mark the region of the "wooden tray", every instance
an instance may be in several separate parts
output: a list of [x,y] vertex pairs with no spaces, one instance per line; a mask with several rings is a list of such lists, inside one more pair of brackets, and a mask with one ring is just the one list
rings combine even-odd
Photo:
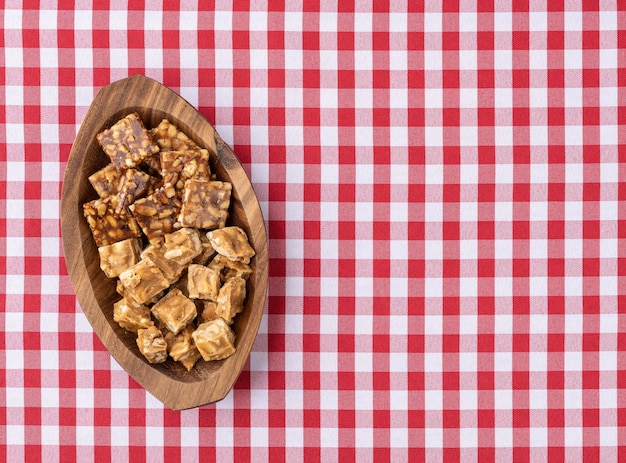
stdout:
[[[142,386],[167,406],[175,410],[190,408],[221,400],[227,395],[237,379],[248,358],[258,330],[265,305],[268,274],[268,258],[266,230],[258,200],[243,168],[230,147],[222,140],[209,122],[190,104],[174,92],[154,80],[141,76],[134,76],[110,84],[99,91],[86,114],[71,150],[65,174],[62,193],[62,234],[66,264],[78,301],[97,335],[119,364]],[[96,134],[126,115],[137,111],[147,126],[154,127],[164,118],[169,119],[199,145],[218,153],[210,159],[212,171],[221,179],[233,183],[230,221],[245,230],[257,255],[250,261],[253,272],[248,281],[246,305],[243,312],[236,317],[233,328],[236,334],[236,354],[224,360],[213,362],[199,361],[189,373],[182,365],[169,359],[163,364],[151,365],[139,352],[135,343],[136,335],[121,328],[113,319],[113,305],[119,298],[115,290],[115,280],[107,278],[100,269],[98,251],[82,211],[82,204],[98,197],[88,181],[88,176],[110,162],[96,141]]]

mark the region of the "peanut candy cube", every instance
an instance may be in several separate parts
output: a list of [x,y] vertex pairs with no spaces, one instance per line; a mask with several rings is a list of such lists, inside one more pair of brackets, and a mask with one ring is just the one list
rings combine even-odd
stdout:
[[179,220],[184,227],[211,229],[224,227],[228,216],[232,187],[231,183],[218,181],[209,181],[197,179],[189,179],[185,183],[181,210]]
[[198,230],[190,228],[182,228],[175,232],[164,235],[164,246],[165,250],[164,257],[170,259],[183,266],[188,264],[201,253],[203,248],[200,238],[200,234]]
[[143,258],[148,258],[153,261],[163,274],[170,284],[171,284],[177,281],[185,270],[185,266],[180,264],[173,260],[165,257],[166,249],[162,242],[157,243],[159,244],[150,244],[142,251],[141,256]]
[[205,233],[200,233],[200,239],[202,247],[202,251],[198,256],[194,258],[192,262],[196,264],[202,265],[206,265],[208,263],[214,258],[217,253],[213,248],[208,238]]
[[118,170],[113,163],[110,163],[87,178],[89,182],[102,199],[120,192],[122,182],[124,177],[123,176],[122,171]]
[[176,361],[181,362],[189,372],[201,357],[201,356],[194,343],[193,342],[192,334],[194,330],[193,325],[186,325],[177,335],[169,331],[164,335],[170,357]]
[[242,228],[235,226],[230,226],[219,229],[210,231],[206,234],[214,249],[220,254],[231,260],[241,262],[247,264],[250,262],[250,258],[255,255],[255,251],[250,245],[246,234]]
[[163,119],[158,126],[153,128],[151,132],[153,139],[159,146],[162,151],[174,151],[185,150],[197,147],[197,146],[185,133],[181,131],[172,123],[168,119]]
[[141,231],[134,218],[126,209],[116,212],[118,201],[117,194],[103,199],[100,198],[89,202],[83,205],[83,212],[93,235],[97,247],[109,245],[126,239],[140,237]]
[[227,322],[230,324],[238,313],[243,312],[243,304],[246,297],[246,280],[239,277],[234,277],[225,282],[220,289],[217,298],[217,308],[216,313]]
[[96,136],[97,140],[116,168],[121,170],[127,168],[136,166],[151,156],[159,151],[158,145],[153,142],[151,134],[145,127],[138,113],[132,113],[117,122],[111,127],[101,132]]
[[149,258],[145,258],[119,275],[119,278],[126,291],[139,303],[144,304],[149,301],[163,290],[168,288],[170,284],[161,271]]
[[149,307],[139,303],[131,298],[124,298],[114,304],[113,319],[121,326],[129,331],[136,332],[140,329],[145,329],[155,324],[151,318]]
[[218,306],[217,302],[212,301],[208,300],[199,300],[202,304],[201,308],[202,310],[200,317],[203,322],[204,322],[216,319],[220,317],[217,312]]
[[196,179],[204,179],[208,180],[210,177],[209,158],[209,154],[206,149],[196,149],[181,151],[162,151],[160,154],[161,174],[165,183],[170,183],[175,185],[176,189],[182,192],[186,180],[193,178]]
[[178,226],[177,222],[181,204],[180,200],[176,195],[175,188],[170,184],[166,184],[150,195],[136,201],[130,206],[130,210],[149,241],[152,243],[158,242],[165,234],[170,233]]
[[108,245],[99,247],[98,250],[100,258],[100,266],[107,277],[112,278],[119,276],[123,271],[136,264],[139,260],[141,249],[140,241],[136,238],[131,238]]
[[151,309],[153,315],[173,333],[176,334],[188,324],[192,322],[197,317],[197,310],[195,304],[188,298],[177,288],[173,288],[161,299]]
[[163,335],[159,329],[154,326],[150,326],[149,328],[143,329],[139,329],[137,332],[138,336],[136,341],[140,351],[150,363],[163,363],[167,358],[167,344]]
[[224,359],[230,356],[236,352],[235,343],[235,335],[228,324],[220,318],[202,323],[193,333],[192,336],[196,346],[205,361],[218,360]]
[[134,202],[135,198],[139,197],[146,192],[152,177],[148,174],[134,168],[130,168],[123,171],[118,170],[111,162],[109,164],[89,177],[89,181],[100,197],[103,198],[118,194],[119,200],[116,210],[118,211]]
[[240,277],[247,280],[252,273],[251,267],[243,262],[231,260],[224,256],[219,254],[218,253],[208,265],[208,267],[218,270],[220,273],[220,279],[222,283],[236,276]]
[[190,263],[187,274],[189,298],[216,300],[220,289],[220,278],[219,271],[200,265]]

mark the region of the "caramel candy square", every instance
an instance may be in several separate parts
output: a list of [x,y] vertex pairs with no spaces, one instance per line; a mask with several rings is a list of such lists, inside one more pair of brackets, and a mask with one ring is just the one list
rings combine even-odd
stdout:
[[210,231],[206,234],[213,248],[220,254],[231,260],[241,262],[247,264],[250,262],[250,258],[254,256],[255,252],[248,242],[248,238],[244,230],[236,226],[232,226]]
[[203,149],[193,149],[182,151],[162,151],[160,154],[161,174],[165,183],[170,183],[175,185],[176,189],[181,191],[181,195],[186,180],[191,179],[202,179],[209,180],[210,176],[209,159],[209,154],[207,150]]
[[151,363],[163,363],[167,358],[167,344],[163,335],[159,329],[154,326],[151,326],[146,329],[139,329],[137,333],[138,335],[136,342],[142,355]]
[[176,361],[181,362],[189,372],[201,357],[201,356],[194,343],[193,342],[192,334],[194,330],[194,325],[187,325],[177,334],[168,331],[164,336],[167,344],[170,357]]
[[249,265],[242,262],[231,260],[224,256],[219,254],[218,253],[208,265],[208,267],[218,270],[220,273],[220,279],[222,283],[236,276],[240,277],[247,280],[252,273],[252,269]]
[[181,205],[180,199],[176,195],[175,189],[171,184],[167,184],[158,189],[152,194],[138,200],[129,207],[137,222],[151,243],[158,242],[165,234],[170,233],[176,228]]
[[239,277],[233,277],[224,283],[221,287],[218,294],[216,302],[218,304],[216,313],[227,322],[230,324],[238,313],[243,312],[243,304],[246,297],[246,280]]
[[145,329],[154,325],[149,308],[144,305],[139,303],[131,298],[124,298],[114,304],[113,319],[121,326],[129,331],[136,332],[140,329]]
[[119,275],[119,278],[125,289],[137,302],[144,304],[149,301],[163,290],[168,288],[170,284],[161,271],[149,258],[145,258]]
[[180,230],[164,235],[164,245],[165,250],[164,257],[172,260],[179,264],[184,266],[188,264],[203,251],[202,244],[200,238],[200,234],[198,230],[190,228],[181,228]]
[[179,219],[183,226],[202,229],[210,229],[221,228],[225,226],[228,216],[232,187],[231,183],[218,181],[209,181],[194,179],[189,179],[185,183],[182,205]]
[[103,199],[100,198],[84,204],[83,209],[84,215],[87,220],[97,247],[106,246],[126,239],[140,237],[141,231],[134,218],[126,209],[116,212],[117,202],[117,194]]
[[153,139],[159,146],[162,151],[177,151],[195,148],[198,146],[188,136],[167,119],[163,119],[158,126],[153,128],[151,132]]
[[110,163],[87,178],[89,182],[101,198],[106,198],[119,192],[124,178],[123,171],[118,170],[113,163]]
[[164,256],[167,251],[162,241],[156,244],[149,244],[141,253],[141,258],[148,258],[153,261],[163,274],[170,284],[176,282],[184,272],[185,266],[180,264],[173,260]]
[[204,299],[215,300],[217,299],[220,287],[220,276],[219,271],[200,265],[194,264],[190,264],[187,273],[189,297],[195,299]]
[[136,238],[131,238],[105,246],[98,247],[100,259],[100,266],[107,277],[112,278],[119,276],[123,271],[136,264],[139,260],[141,249],[140,241]]
[[153,306],[151,310],[153,315],[173,333],[176,334],[188,324],[192,322],[197,317],[197,310],[195,304],[188,298],[177,288],[172,288],[168,293]]
[[121,170],[127,168],[136,166],[151,156],[159,151],[158,145],[153,142],[151,134],[145,127],[138,113],[132,113],[115,123],[112,127],[101,132],[96,136],[97,140],[114,165]]
[[192,335],[196,346],[205,361],[220,360],[228,357],[235,353],[235,335],[228,324],[220,318],[218,318],[199,325]]

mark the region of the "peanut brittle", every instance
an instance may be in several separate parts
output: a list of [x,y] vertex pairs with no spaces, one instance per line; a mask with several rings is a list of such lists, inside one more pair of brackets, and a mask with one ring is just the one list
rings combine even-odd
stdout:
[[169,355],[176,361],[181,362],[189,372],[201,357],[201,354],[197,349],[193,341],[192,334],[195,328],[191,325],[186,325],[177,335],[169,331],[164,335]]
[[172,260],[181,265],[185,266],[189,263],[202,252],[202,244],[200,238],[200,234],[198,230],[190,228],[181,228],[180,230],[164,235],[164,245],[165,250],[164,257]]
[[83,211],[89,225],[97,247],[106,246],[125,239],[134,238],[141,236],[141,231],[134,218],[128,211],[124,209],[116,213],[117,201],[117,196],[115,195],[103,199],[99,198],[83,205]]
[[136,332],[140,329],[144,329],[148,328],[154,324],[148,307],[135,301],[134,299],[126,297],[114,304],[113,319],[121,326],[129,331]]
[[99,247],[98,250],[100,258],[100,266],[104,273],[110,278],[116,277],[125,270],[134,265],[139,261],[139,257],[141,250],[140,241],[136,238],[130,238],[108,245]]
[[237,277],[233,277],[221,286],[216,301],[218,306],[217,307],[216,313],[228,323],[231,324],[235,316],[239,313],[243,311],[243,305],[246,295],[246,282],[243,278]]
[[221,228],[225,226],[228,215],[232,187],[231,183],[218,181],[208,181],[196,179],[189,179],[185,183],[181,210],[179,220],[183,226],[201,229],[206,229]]
[[203,179],[210,180],[209,155],[208,150],[202,149],[192,149],[194,150],[176,151],[161,151],[160,157],[161,174],[165,183],[170,183],[175,186],[177,190],[181,191],[181,195],[186,180],[191,179]]
[[166,326],[168,330],[177,335],[177,333],[196,318],[197,314],[197,310],[195,304],[188,298],[177,288],[172,288],[167,294],[154,305],[151,309],[152,314],[161,322]]
[[163,290],[168,288],[170,284],[158,267],[149,258],[145,258],[119,275],[119,278],[125,289],[139,303],[144,304],[149,301]]
[[119,169],[123,169],[136,166],[160,150],[158,144],[154,143],[151,135],[145,127],[138,113],[132,113],[117,122],[111,127],[99,133],[96,137],[104,151],[109,157],[114,165]]
[[154,127],[151,131],[154,140],[159,146],[162,151],[178,151],[185,150],[197,147],[196,143],[188,137],[185,133],[181,131],[172,123],[168,119],[163,119],[158,126]]
[[195,299],[202,299],[215,300],[217,299],[220,287],[220,278],[219,271],[200,265],[194,264],[190,264],[187,273],[189,297]]
[[151,363],[165,362],[167,355],[190,371],[201,358],[207,361],[224,359],[235,352],[235,335],[230,326],[237,314],[243,310],[246,296],[246,280],[251,274],[250,260],[255,254],[243,230],[235,226],[227,227],[233,184],[221,180],[210,168],[210,156],[216,156],[216,140],[210,136],[205,147],[199,146],[186,134],[165,118],[157,127],[147,129],[137,112],[128,115],[97,135],[97,140],[110,161],[106,166],[89,176],[88,180],[101,198],[83,204],[84,213],[98,247],[101,269],[108,278],[117,278],[116,291],[123,297],[113,305],[113,320],[126,330],[137,334],[136,342],[140,352]]
[[205,361],[220,360],[228,357],[235,353],[235,334],[227,323],[220,318],[218,318],[199,325],[192,335],[196,346]]
[[231,260],[241,262],[247,264],[250,262],[250,258],[256,254],[254,250],[250,245],[246,233],[239,227],[235,226],[231,226],[207,232],[207,236],[212,246],[219,254],[224,256]]
[[151,243],[158,242],[164,235],[173,231],[176,227],[181,204],[179,199],[176,195],[174,187],[170,184],[167,184],[157,190],[152,194],[136,201],[129,207],[137,222]]
[[142,355],[151,363],[163,363],[167,358],[167,344],[163,335],[159,329],[154,326],[151,326],[146,329],[139,329],[137,332],[138,335],[137,340],[137,344]]

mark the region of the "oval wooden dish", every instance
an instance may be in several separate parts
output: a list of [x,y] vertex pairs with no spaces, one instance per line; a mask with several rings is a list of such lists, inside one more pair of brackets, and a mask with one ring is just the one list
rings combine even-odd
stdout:
[[[65,174],[62,192],[62,234],[66,264],[78,301],[97,335],[119,364],[140,384],[164,404],[174,410],[196,407],[223,399],[230,391],[247,361],[261,321],[266,298],[268,271],[267,239],[264,221],[258,201],[247,175],[233,151],[220,137],[209,122],[190,104],[174,92],[154,80],[141,76],[134,76],[110,84],[99,91],[85,116],[71,150]],[[155,127],[163,118],[167,118],[199,145],[217,153],[211,156],[211,168],[220,180],[232,182],[232,191],[229,222],[244,229],[257,255],[250,262],[253,272],[248,281],[244,311],[235,318],[233,329],[236,334],[236,353],[224,360],[209,362],[199,360],[189,373],[180,363],[170,360],[154,365],[147,362],[136,346],[136,335],[120,327],[113,319],[113,304],[119,299],[115,287],[115,279],[108,279],[100,268],[98,249],[83,214],[83,204],[97,197],[87,177],[110,162],[95,139],[97,134],[131,112],[137,112],[148,127]]]

